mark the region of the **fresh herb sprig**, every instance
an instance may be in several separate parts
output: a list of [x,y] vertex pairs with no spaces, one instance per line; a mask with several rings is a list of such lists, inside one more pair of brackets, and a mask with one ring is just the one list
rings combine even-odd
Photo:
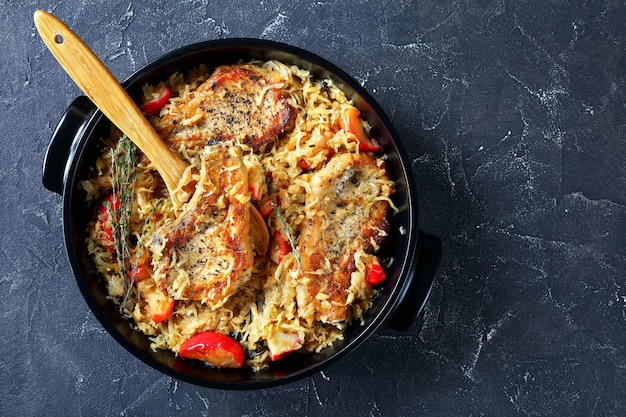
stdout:
[[290,245],[296,259],[300,271],[302,274],[302,262],[300,254],[297,248],[295,240],[291,233],[288,225],[286,220],[281,211],[278,205],[274,207],[274,212],[284,233],[287,235],[288,241]]
[[295,240],[291,232],[286,220],[281,211],[276,188],[271,180],[269,175],[266,175],[266,183],[268,188],[268,192],[270,195],[272,200],[273,212],[283,232],[288,238],[288,242],[296,259],[300,273],[303,273],[301,256],[297,248]]
[[[132,303],[131,297],[133,292],[134,285],[136,281],[136,271],[144,252],[143,239],[139,239],[137,243],[135,255],[130,266],[131,271],[128,275],[128,280],[124,280],[125,285],[126,285],[124,298],[120,304],[121,309],[130,311]],[[164,199],[160,198],[154,204],[144,222],[141,233],[142,238],[145,235],[151,220],[153,214]]]
[[134,186],[137,176],[136,166],[137,162],[137,154],[135,146],[126,135],[122,135],[115,147],[110,148],[109,155],[111,161],[112,193],[118,201],[113,207],[107,202],[105,207],[111,220],[112,235],[119,268],[119,273],[125,284],[127,281],[129,260],[131,256],[130,249],[130,221],[134,196]]

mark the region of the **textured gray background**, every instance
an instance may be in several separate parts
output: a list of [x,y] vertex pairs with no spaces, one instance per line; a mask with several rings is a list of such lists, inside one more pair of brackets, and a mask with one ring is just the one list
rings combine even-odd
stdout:
[[[553,0],[549,1],[393,1],[168,1],[0,1],[0,67],[4,80],[0,89],[0,216],[0,415],[158,416],[162,415],[249,416],[626,416],[626,169],[625,100],[626,78],[626,4],[622,1]],[[282,41],[308,49],[334,62],[362,83],[388,113],[409,153],[420,194],[421,228],[440,237],[445,245],[441,268],[422,320],[403,335],[382,329],[344,360],[307,379],[267,390],[236,392],[200,388],[163,376],[135,359],[106,334],[83,302],[65,257],[61,224],[61,198],[41,187],[41,164],[50,136],[66,107],[80,93],[54,60],[33,28],[32,15],[36,8],[48,9],[67,23],[84,39],[120,80],[163,53],[192,42],[223,37],[255,37]]]

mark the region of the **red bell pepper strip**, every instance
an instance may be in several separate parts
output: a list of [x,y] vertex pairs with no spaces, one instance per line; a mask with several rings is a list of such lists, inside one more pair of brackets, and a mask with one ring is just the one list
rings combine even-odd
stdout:
[[270,259],[276,263],[276,264],[280,264],[285,255],[289,254],[292,250],[290,242],[282,236],[282,234],[277,229],[274,233],[270,249]]
[[373,286],[381,283],[386,280],[386,275],[384,270],[378,261],[376,259],[370,263],[366,265],[366,270],[365,281],[369,284]]
[[131,278],[136,282],[140,282],[146,279],[151,277],[153,272],[150,263],[144,261],[140,261],[133,269],[131,273]]
[[299,159],[297,165],[302,169],[306,171],[311,169],[311,165],[305,160],[303,159]]
[[259,211],[264,218],[268,218],[270,215],[278,205],[278,196],[274,195],[268,195],[261,200],[259,207]]
[[167,298],[163,300],[159,305],[152,309],[148,308],[149,314],[153,321],[157,324],[162,322],[168,319],[172,315],[175,305],[175,300],[171,298],[167,297]]
[[98,208],[97,213],[97,218],[100,225],[100,229],[101,233],[100,237],[101,243],[107,251],[113,252],[115,251],[113,234],[111,221],[112,221],[110,214],[119,210],[120,205],[120,201],[115,194],[111,193],[103,199]]
[[167,85],[163,85],[163,86],[158,96],[155,98],[143,103],[141,108],[144,113],[149,116],[153,116],[158,115],[161,110],[169,100],[171,96],[171,88]]
[[359,150],[365,152],[371,151],[372,152],[378,152],[383,148],[372,140],[365,131],[361,122],[359,111],[355,108],[349,108],[340,119],[340,125],[342,129],[355,135],[359,145]]

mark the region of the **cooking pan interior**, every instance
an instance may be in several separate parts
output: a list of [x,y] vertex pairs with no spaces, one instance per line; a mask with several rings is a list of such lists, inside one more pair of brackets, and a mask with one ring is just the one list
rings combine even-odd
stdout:
[[132,328],[130,323],[121,316],[116,306],[107,298],[105,288],[86,250],[86,226],[91,216],[91,209],[86,207],[84,190],[80,186],[80,181],[87,179],[99,153],[99,138],[109,135],[110,123],[99,111],[95,113],[77,144],[67,172],[64,194],[64,222],[68,254],[79,286],[86,300],[101,323],[126,349],[151,366],[171,376],[192,383],[216,388],[239,389],[256,388],[283,383],[311,374],[346,354],[366,339],[389,315],[407,281],[413,278],[417,246],[417,210],[415,194],[411,181],[409,167],[393,127],[381,109],[362,87],[341,70],[323,59],[297,48],[272,42],[246,39],[231,39],[195,44],[168,54],[134,74],[124,84],[132,97],[139,101],[142,84],[162,81],[175,72],[185,72],[203,63],[210,67],[254,59],[266,60],[275,59],[309,70],[318,78],[330,78],[352,99],[372,127],[372,134],[382,146],[387,157],[387,168],[397,187],[393,199],[400,212],[393,214],[389,239],[382,249],[381,258],[387,262],[387,279],[364,318],[363,324],[355,323],[347,329],[342,340],[316,354],[293,354],[273,363],[266,369],[256,373],[246,369],[234,370],[221,370],[178,358],[171,352],[151,350],[146,336]]

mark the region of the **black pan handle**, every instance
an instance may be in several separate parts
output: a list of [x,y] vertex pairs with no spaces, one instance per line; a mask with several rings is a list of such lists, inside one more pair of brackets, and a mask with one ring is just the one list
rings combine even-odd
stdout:
[[65,169],[72,150],[72,146],[82,135],[84,129],[96,109],[95,105],[85,96],[78,96],[70,105],[58,123],[49,145],[44,159],[42,181],[45,188],[62,196],[65,174]]
[[442,243],[440,239],[434,236],[418,230],[418,242],[419,246],[417,256],[417,263],[412,277],[408,277],[408,285],[399,299],[386,324],[390,328],[397,331],[406,331],[413,323],[415,319],[421,312],[425,304],[434,282],[434,278],[439,266],[442,249]]

